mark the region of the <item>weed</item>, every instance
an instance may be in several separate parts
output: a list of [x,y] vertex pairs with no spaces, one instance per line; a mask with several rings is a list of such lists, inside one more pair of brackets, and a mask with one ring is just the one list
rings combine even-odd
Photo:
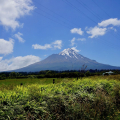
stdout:
[[[52,83],[53,78],[47,79],[42,79],[38,81],[38,79],[34,78],[35,82],[28,79],[25,81],[26,80],[21,80],[15,81],[13,85],[9,84],[10,80],[4,84],[0,86],[0,120],[14,119],[17,120],[34,120],[38,119],[49,120],[81,120],[79,119],[86,120],[119,120],[120,118],[120,82],[115,75],[114,79],[113,79],[108,76],[103,77],[99,76],[101,77],[89,77],[77,80],[73,79],[72,81],[66,79],[64,80],[60,83],[60,79],[56,79],[55,84]],[[23,85],[19,84],[23,83]],[[117,80],[115,80],[116,77]]]

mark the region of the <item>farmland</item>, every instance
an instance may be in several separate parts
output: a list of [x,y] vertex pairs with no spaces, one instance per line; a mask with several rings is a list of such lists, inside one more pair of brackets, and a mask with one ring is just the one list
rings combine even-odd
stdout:
[[113,75],[109,76],[96,76],[79,78],[77,81],[77,78],[54,78],[55,80],[55,84],[53,84],[53,78],[42,78],[38,79],[38,78],[15,79],[9,79],[1,80],[0,83],[0,120],[43,120],[78,120],[119,120],[120,118],[120,75]]

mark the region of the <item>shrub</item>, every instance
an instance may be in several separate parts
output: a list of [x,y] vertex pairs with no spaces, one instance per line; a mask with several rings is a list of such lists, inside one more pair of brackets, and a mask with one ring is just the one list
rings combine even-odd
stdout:
[[36,85],[31,85],[29,88],[28,92],[29,96],[30,99],[33,100],[39,101],[42,96],[41,93],[41,89]]

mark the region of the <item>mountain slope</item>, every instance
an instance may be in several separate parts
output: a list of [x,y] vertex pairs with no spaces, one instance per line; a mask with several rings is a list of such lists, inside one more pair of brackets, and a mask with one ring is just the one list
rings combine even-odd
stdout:
[[58,54],[53,54],[48,57],[45,59],[41,61],[28,66],[14,71],[19,72],[21,71],[26,72],[31,72],[29,71],[33,72],[43,70],[77,70],[81,69],[81,68],[83,64],[87,65],[87,69],[120,69],[120,67],[117,67],[104,64],[99,63],[94,60],[92,60],[79,54],[72,49],[68,48],[69,49],[64,49],[63,51]]

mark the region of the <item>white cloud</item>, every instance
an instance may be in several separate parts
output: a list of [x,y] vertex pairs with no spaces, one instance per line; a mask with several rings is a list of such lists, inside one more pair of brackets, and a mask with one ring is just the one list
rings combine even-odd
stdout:
[[75,47],[70,48],[76,51],[76,52],[80,52],[82,50],[77,50],[76,47]]
[[85,38],[79,38],[76,40],[81,41],[85,41],[87,39]]
[[24,24],[20,24],[18,20],[19,18],[25,15],[28,15],[30,12],[31,11],[35,9],[35,8],[32,4],[32,0],[0,0],[0,24],[4,26],[6,28],[12,28],[14,30],[18,27],[20,27]]
[[62,45],[62,40],[57,40],[51,44],[51,46],[52,44],[54,48],[56,48],[61,49]]
[[115,28],[111,27],[107,28],[113,30],[116,32],[117,30]]
[[9,41],[2,39],[0,39],[0,54],[4,54],[5,55],[9,54],[13,52],[14,42],[14,40],[10,38]]
[[80,41],[85,41],[87,39],[83,38],[80,38],[76,39],[75,37],[69,42],[71,42],[71,46],[74,46],[75,44],[75,40]]
[[90,38],[93,38],[98,36],[102,36],[106,33],[107,29],[108,28],[100,28],[96,26],[94,28],[90,28],[87,32],[89,34],[90,34],[92,35],[88,37]]
[[13,70],[25,67],[29,65],[40,61],[40,58],[37,56],[32,55],[28,55],[23,57],[21,56],[19,56],[14,58],[3,60],[0,61],[0,71],[4,71]]
[[14,35],[19,41],[20,42],[24,43],[26,41],[21,37],[23,34],[19,32],[18,33]]
[[0,57],[0,62],[3,58],[4,57]]
[[70,30],[72,34],[73,33],[76,33],[80,35],[83,35],[84,32],[80,29],[82,28],[74,28]]
[[34,44],[31,46],[35,49],[41,49],[45,50],[51,48],[56,48],[61,49],[62,45],[62,40],[57,40],[52,43],[50,44],[46,44],[43,46],[38,44]]
[[75,36],[71,41],[71,46],[74,46],[75,42]]
[[51,48],[51,45],[50,44],[46,44],[43,46],[38,44],[34,44],[31,46],[35,49],[46,49]]
[[110,25],[116,26],[120,26],[120,20],[117,19],[119,18],[112,18],[105,20],[100,23],[97,24],[101,27],[106,27]]

